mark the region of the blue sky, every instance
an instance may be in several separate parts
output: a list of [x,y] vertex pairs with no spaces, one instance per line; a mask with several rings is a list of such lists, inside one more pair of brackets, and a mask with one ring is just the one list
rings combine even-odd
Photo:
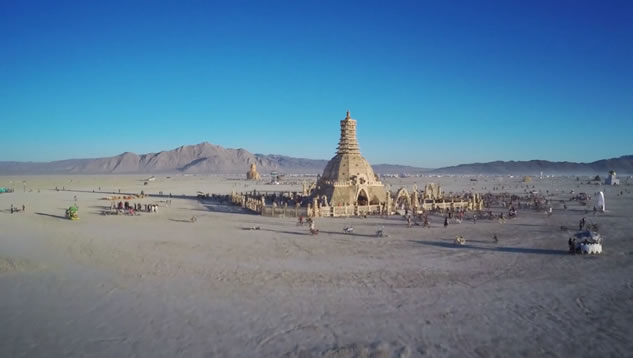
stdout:
[[482,161],[535,159],[589,161],[633,153],[633,1],[414,1],[410,2],[274,1],[126,1],[2,1],[0,10],[0,160],[38,161],[115,155],[128,150],[137,153],[155,152],[204,141],[254,152],[327,159],[335,154],[340,122],[348,108],[358,123],[358,135],[362,152],[371,163],[393,163],[432,167]]

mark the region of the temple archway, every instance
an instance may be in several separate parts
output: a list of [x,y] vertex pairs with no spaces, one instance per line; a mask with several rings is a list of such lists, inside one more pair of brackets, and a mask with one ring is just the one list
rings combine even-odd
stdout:
[[411,200],[407,190],[404,188],[400,188],[397,193],[395,199],[396,208],[399,209],[403,207],[407,209],[411,207]]
[[356,201],[359,206],[364,206],[369,204],[369,197],[365,189],[361,189],[358,194],[357,196],[357,200]]

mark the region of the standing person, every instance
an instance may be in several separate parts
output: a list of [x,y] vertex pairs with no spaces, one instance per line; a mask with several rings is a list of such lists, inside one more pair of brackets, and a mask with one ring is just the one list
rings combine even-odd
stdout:
[[318,230],[316,229],[315,222],[312,220],[309,221],[310,225],[309,229],[311,234],[313,235],[318,234]]
[[448,216],[445,216],[444,225],[445,229],[448,225]]
[[25,212],[25,206],[23,203],[22,207],[22,211]]
[[473,223],[476,224],[477,220],[477,214],[473,214]]

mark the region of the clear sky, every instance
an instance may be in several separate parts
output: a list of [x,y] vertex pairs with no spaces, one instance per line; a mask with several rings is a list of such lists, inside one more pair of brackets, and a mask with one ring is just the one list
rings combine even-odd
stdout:
[[633,1],[408,1],[287,1],[106,1],[1,1],[0,10],[0,160],[39,161],[116,155],[125,151],[148,153],[206,141],[227,147],[310,158],[328,159],[335,154],[340,122],[348,108],[358,123],[358,135],[362,152],[371,163],[393,163],[433,167],[480,161],[533,159],[589,161],[633,153]]

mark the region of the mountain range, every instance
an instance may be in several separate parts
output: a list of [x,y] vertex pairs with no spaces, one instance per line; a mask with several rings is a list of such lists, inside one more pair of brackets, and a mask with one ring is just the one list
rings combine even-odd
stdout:
[[[251,163],[255,163],[260,173],[277,172],[299,174],[314,174],[321,173],[328,161],[276,155],[253,154],[246,150],[225,148],[206,142],[195,145],[182,146],[172,150],[145,154],[138,154],[127,152],[111,157],[87,159],[71,159],[48,162],[28,162],[0,161],[0,175],[55,174],[142,174],[174,173],[197,174],[244,174]],[[585,175],[606,174],[610,169],[625,174],[633,174],[633,154],[616,158],[601,160],[589,163],[553,162],[543,160],[521,161],[499,161],[484,163],[465,164],[437,169],[428,169],[401,165],[385,164],[373,165],[374,171],[381,174],[397,174],[402,173],[413,174],[484,175],[536,175],[540,173],[560,175],[564,174]]]
[[633,174],[633,155],[626,155],[617,158],[605,159],[588,163],[566,162],[554,162],[543,160],[517,161],[496,161],[484,163],[478,163],[466,164],[436,169],[431,172],[437,174],[460,175],[538,175],[542,173],[546,175],[598,175],[605,176],[611,169],[620,174]]

